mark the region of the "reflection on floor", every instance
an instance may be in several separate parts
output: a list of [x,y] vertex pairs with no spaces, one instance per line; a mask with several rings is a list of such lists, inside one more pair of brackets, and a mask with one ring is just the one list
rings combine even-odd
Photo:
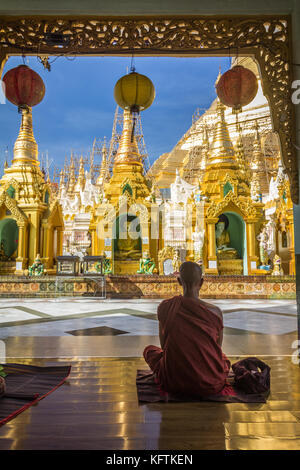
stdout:
[[292,363],[291,356],[295,349],[297,321],[295,301],[290,300],[217,300],[211,301],[223,309],[225,326],[223,348],[233,362],[241,356],[257,355],[271,366],[271,396],[267,404],[186,403],[138,405],[135,384],[136,369],[146,367],[142,357],[143,348],[149,344],[159,344],[156,311],[159,300],[100,301],[96,299],[47,299],[0,299],[0,356],[3,362],[21,362],[39,365],[72,364],[72,372],[68,382],[36,406],[29,409],[0,429],[0,449],[236,449],[300,449],[300,367]]
[[[177,403],[138,404],[135,385],[136,369],[145,367],[142,358],[101,358],[88,361],[65,360],[60,363],[72,363],[72,371],[69,381],[52,394],[5,425],[0,430],[0,449],[94,449],[121,450],[143,449],[160,450],[178,449],[182,450],[195,449],[259,449],[300,449],[300,368],[292,364],[288,357],[267,358],[272,369],[271,384],[272,393],[267,404]],[[44,365],[57,364],[57,360],[34,360],[35,365]],[[233,363],[237,358],[231,358]]]

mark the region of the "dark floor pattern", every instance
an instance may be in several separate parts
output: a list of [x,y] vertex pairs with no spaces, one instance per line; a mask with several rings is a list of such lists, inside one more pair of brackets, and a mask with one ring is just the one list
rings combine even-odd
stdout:
[[120,330],[118,329],[105,326],[101,326],[101,327],[88,328],[84,329],[79,329],[65,332],[74,336],[114,336],[129,333],[126,331]]

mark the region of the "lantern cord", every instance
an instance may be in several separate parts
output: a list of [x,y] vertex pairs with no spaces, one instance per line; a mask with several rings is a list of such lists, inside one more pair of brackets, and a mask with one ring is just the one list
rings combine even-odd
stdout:
[[134,54],[132,54],[130,69],[131,72],[135,72],[136,68],[135,69],[134,58]]

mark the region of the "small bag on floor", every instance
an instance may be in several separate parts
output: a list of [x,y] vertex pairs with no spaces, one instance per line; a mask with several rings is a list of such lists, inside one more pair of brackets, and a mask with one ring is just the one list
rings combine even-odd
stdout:
[[232,365],[232,369],[234,373],[234,385],[245,393],[252,394],[269,393],[270,389],[270,368],[267,364],[260,360],[255,357],[250,357],[239,361]]

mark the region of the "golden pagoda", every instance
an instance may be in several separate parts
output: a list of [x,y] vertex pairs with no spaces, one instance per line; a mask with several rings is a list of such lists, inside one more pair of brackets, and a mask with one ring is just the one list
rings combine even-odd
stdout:
[[[114,162],[111,179],[104,186],[105,203],[99,204],[93,208],[91,219],[90,230],[92,237],[92,254],[97,255],[104,252],[111,261],[114,274],[135,274],[139,269],[140,261],[145,253],[151,253],[151,257],[156,260],[159,240],[151,240],[151,223],[147,224],[150,219],[150,190],[145,177],[143,163],[133,131],[133,119],[129,111],[125,110],[123,116],[123,128],[118,149]],[[100,174],[104,181],[106,162],[103,158],[102,163],[103,170]]]
[[225,106],[218,100],[217,107],[218,118],[214,131],[213,141],[209,151],[204,177],[200,187],[201,192],[205,199],[204,209],[205,231],[204,260],[205,272],[213,274],[263,274],[258,269],[259,256],[258,245],[256,238],[264,221],[263,210],[263,204],[257,199],[250,198],[250,180],[246,165],[243,159],[243,151],[241,139],[237,144],[237,151],[235,150],[230,138],[224,115]]
[[0,232],[1,254],[0,273],[10,273],[23,274],[34,261],[39,253],[44,265],[48,272],[52,271],[55,256],[61,254],[62,240],[62,234],[64,225],[60,205],[57,200],[53,197],[50,184],[46,182],[38,162],[38,147],[33,134],[31,108],[27,111],[23,109],[20,131],[14,146],[14,155],[11,166],[4,169],[4,174],[0,182]]

